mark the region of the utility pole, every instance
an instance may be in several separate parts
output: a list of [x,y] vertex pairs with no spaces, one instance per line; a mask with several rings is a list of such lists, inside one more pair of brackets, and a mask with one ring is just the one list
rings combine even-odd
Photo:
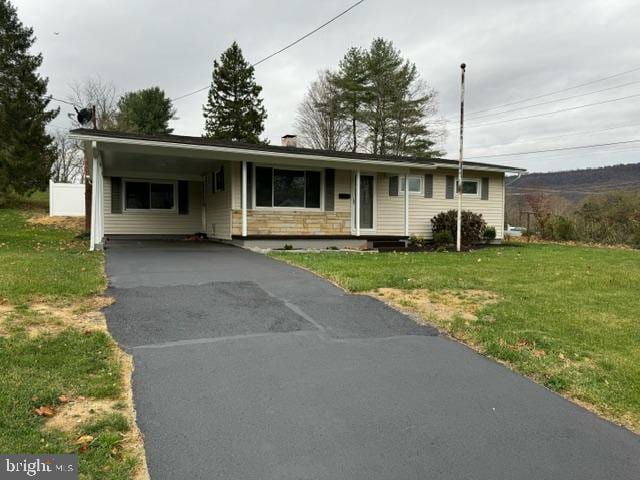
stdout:
[[465,76],[466,64],[464,63],[460,64],[461,71],[461,82],[460,105],[460,127],[459,150],[458,182],[457,187],[458,198],[457,221],[457,227],[456,248],[459,253],[461,249],[462,199],[463,193],[463,138],[464,116],[464,104],[465,82]]

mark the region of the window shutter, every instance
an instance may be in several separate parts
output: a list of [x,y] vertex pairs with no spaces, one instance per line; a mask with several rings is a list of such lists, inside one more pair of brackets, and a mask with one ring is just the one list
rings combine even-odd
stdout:
[[485,177],[482,178],[482,182],[481,199],[484,200],[488,200],[489,198],[489,178]]
[[216,193],[216,174],[215,172],[211,172],[211,194]]
[[253,192],[253,162],[247,162],[247,209],[252,209],[253,202],[252,198]]
[[189,181],[179,180],[178,183],[178,214],[185,215],[189,213]]
[[431,174],[425,174],[424,181],[424,197],[427,198],[433,198],[433,175]]
[[454,176],[447,176],[446,179],[446,194],[445,198],[448,199],[452,199],[454,198],[455,178]]
[[392,176],[390,177],[389,178],[389,196],[398,196],[399,192],[399,177],[397,176]]
[[111,177],[111,214],[122,214],[122,177]]
[[325,205],[324,207],[325,211],[334,211],[335,207],[335,169],[325,169],[325,184],[324,201]]

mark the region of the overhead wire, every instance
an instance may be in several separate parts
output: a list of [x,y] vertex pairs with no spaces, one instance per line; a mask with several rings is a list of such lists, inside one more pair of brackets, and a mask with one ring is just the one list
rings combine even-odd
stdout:
[[[294,46],[317,32],[349,12],[365,1],[366,0],[359,0],[341,12],[319,26],[276,51],[251,64],[252,68],[268,60]],[[206,86],[170,99],[173,102],[182,99],[208,89],[210,85]]]

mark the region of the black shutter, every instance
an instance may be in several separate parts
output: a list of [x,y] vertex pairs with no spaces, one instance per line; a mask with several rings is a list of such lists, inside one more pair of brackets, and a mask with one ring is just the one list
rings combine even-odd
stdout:
[[454,198],[455,178],[454,176],[447,176],[446,179],[446,194],[445,198],[448,199],[452,199]]
[[111,214],[121,214],[123,209],[122,206],[122,181],[121,177],[111,177]]
[[324,201],[325,205],[324,207],[325,211],[334,211],[335,207],[335,169],[325,169],[325,184]]
[[252,202],[253,188],[253,162],[247,162],[247,209],[252,209],[253,201]]
[[481,199],[484,200],[488,200],[489,198],[489,178],[485,177],[482,178],[482,182]]
[[189,213],[189,181],[179,180],[178,183],[178,213],[184,215]]
[[424,181],[424,197],[427,198],[433,198],[433,175],[431,174],[425,174]]
[[399,192],[399,177],[397,176],[392,176],[390,177],[389,178],[389,196],[398,196]]
[[212,172],[211,175],[211,192],[212,194],[216,192],[216,172]]
[[224,191],[225,189],[225,177],[224,168],[223,164],[220,168],[219,175],[219,184],[218,186],[220,191]]

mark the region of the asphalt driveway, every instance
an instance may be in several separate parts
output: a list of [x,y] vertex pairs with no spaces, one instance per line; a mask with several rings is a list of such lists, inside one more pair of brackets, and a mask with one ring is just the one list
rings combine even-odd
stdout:
[[367,479],[566,479],[640,479],[640,438],[570,403],[564,399],[426,327],[420,327],[410,319],[370,297],[348,294],[313,274],[241,249],[212,243],[120,242],[107,250],[107,271],[116,303],[105,311],[111,333],[134,357],[134,398],[145,443],[152,480],[173,479]]

